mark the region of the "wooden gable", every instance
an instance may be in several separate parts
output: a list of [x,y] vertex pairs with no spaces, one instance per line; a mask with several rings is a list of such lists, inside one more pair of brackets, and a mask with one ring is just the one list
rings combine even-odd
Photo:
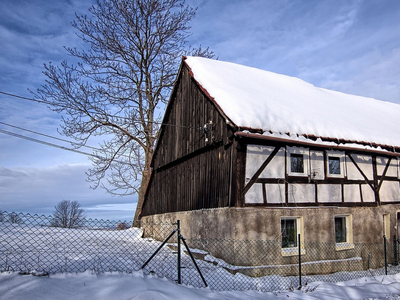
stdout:
[[226,207],[232,205],[231,200],[232,179],[235,168],[233,159],[235,154],[235,148],[231,139],[232,133],[231,127],[227,124],[226,119],[212,100],[193,78],[190,73],[190,69],[183,62],[180,69],[165,115],[157,144],[152,158],[152,173],[146,193],[141,216],[170,212],[183,211],[207,208]]

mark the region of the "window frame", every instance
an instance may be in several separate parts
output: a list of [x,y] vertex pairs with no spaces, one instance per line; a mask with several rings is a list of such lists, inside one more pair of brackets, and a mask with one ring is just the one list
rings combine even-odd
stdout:
[[[302,177],[309,176],[309,172],[310,168],[309,164],[310,164],[309,156],[310,156],[308,148],[294,147],[287,147],[287,174],[290,176],[297,176]],[[302,155],[303,157],[303,172],[292,172],[291,167],[291,160],[292,154],[297,155]]]
[[[327,178],[345,178],[345,154],[344,152],[336,151],[326,151],[326,165],[325,163],[326,169],[326,174]],[[330,164],[329,164],[331,156],[333,158],[339,158],[339,162],[340,174],[336,174],[330,173]]]
[[390,237],[390,213],[387,213],[383,214],[383,234],[388,240]]
[[397,176],[400,180],[400,160],[397,156],[395,159],[397,160],[397,175],[399,176]]

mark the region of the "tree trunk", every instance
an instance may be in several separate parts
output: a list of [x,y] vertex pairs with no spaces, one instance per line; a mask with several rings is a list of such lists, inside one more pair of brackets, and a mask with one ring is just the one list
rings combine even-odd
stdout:
[[132,226],[133,227],[140,227],[140,219],[139,219],[143,204],[146,190],[150,177],[151,173],[151,169],[150,165],[153,151],[152,146],[146,149],[145,154],[145,167],[142,173],[142,178],[141,183],[138,194],[138,201],[133,221]]

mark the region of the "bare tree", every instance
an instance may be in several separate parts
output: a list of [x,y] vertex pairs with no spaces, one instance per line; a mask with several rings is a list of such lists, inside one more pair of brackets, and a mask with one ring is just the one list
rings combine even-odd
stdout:
[[9,214],[8,217],[10,223],[19,224],[23,221],[22,220],[20,216],[20,215],[14,212],[13,212]]
[[85,218],[84,211],[81,206],[77,201],[63,200],[56,205],[53,214],[51,225],[57,227],[68,228],[72,228],[76,227],[81,226],[84,218]]
[[[50,108],[62,114],[61,134],[74,139],[76,148],[86,145],[92,137],[101,135],[105,140],[90,158],[93,163],[87,174],[93,188],[101,186],[113,195],[129,195],[138,192],[138,206],[140,208],[150,173],[149,166],[161,119],[161,115],[173,84],[181,56],[189,52],[193,54],[210,57],[215,55],[207,48],[185,50],[186,39],[189,35],[189,23],[195,14],[195,9],[185,4],[185,0],[99,0],[89,10],[90,16],[77,16],[73,26],[77,29],[78,35],[88,46],[87,50],[78,50],[74,48],[66,48],[68,54],[79,62],[74,65],[64,60],[59,67],[50,63],[44,65],[44,73],[47,77],[46,84],[37,90],[36,98],[52,103]],[[137,220],[139,209],[137,209],[134,220]]]

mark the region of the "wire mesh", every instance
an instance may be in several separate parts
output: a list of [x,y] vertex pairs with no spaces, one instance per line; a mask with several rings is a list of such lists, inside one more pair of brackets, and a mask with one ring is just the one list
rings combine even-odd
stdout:
[[[48,274],[64,272],[83,272],[89,270],[97,273],[108,272],[135,272],[140,270],[143,265],[160,246],[163,241],[176,229],[176,225],[171,223],[142,223],[140,227],[130,227],[131,222],[85,219],[73,228],[53,227],[52,217],[27,214],[0,212],[0,272],[11,271],[36,274]],[[385,256],[383,239],[375,244],[359,244],[308,242],[301,243],[300,248],[282,248],[281,241],[255,240],[191,239],[185,239],[196,262],[209,287],[214,290],[245,290],[268,291],[288,290],[299,286],[299,252],[301,256],[301,281],[303,285],[316,281],[340,282],[358,278],[385,274]],[[173,281],[177,281],[177,235],[175,234],[146,266],[143,270],[143,274],[153,274]],[[185,247],[181,247],[181,279],[183,284],[199,287],[205,287]],[[398,242],[389,238],[386,245],[387,274],[400,273]]]

